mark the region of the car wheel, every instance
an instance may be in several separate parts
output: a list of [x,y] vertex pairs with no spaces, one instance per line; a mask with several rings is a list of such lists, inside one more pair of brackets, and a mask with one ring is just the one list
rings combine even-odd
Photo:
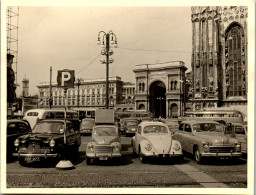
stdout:
[[19,158],[19,164],[22,166],[26,166],[26,160],[25,162],[24,158]]
[[87,165],[91,165],[93,163],[93,159],[88,157],[86,157],[86,161]]
[[194,152],[194,156],[197,163],[200,164],[202,163],[202,157],[197,147]]

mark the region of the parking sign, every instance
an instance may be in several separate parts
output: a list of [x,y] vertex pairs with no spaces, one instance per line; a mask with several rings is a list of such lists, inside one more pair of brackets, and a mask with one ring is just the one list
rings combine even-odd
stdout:
[[63,69],[65,70],[60,70],[58,71],[57,82],[59,87],[72,88],[74,87],[75,78],[75,74],[74,70]]

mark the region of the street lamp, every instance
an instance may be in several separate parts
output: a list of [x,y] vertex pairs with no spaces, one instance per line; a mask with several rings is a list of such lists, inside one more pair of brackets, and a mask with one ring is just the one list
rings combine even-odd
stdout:
[[157,97],[157,101],[158,99],[160,103],[160,117],[162,117],[161,107],[162,101],[163,99],[164,101],[164,97]]
[[[105,31],[100,31],[98,34],[98,39],[97,44],[100,45],[100,44],[102,45],[102,49],[101,54],[106,56],[106,60],[102,59],[100,60],[102,64],[106,64],[106,97],[105,108],[108,109],[109,101],[109,82],[108,78],[109,74],[109,63],[113,63],[114,60],[108,56],[113,55],[113,50],[111,50],[111,48],[110,44],[114,46],[116,49],[117,45],[117,39],[115,34],[111,31],[110,31],[107,33],[103,32]],[[102,44],[101,41],[101,37],[102,39]],[[102,38],[101,36],[102,33]]]
[[80,93],[79,89],[80,91],[79,87],[81,84],[81,80],[79,77],[77,80],[78,93],[77,94],[77,106],[79,109],[80,99],[80,94],[79,91]]

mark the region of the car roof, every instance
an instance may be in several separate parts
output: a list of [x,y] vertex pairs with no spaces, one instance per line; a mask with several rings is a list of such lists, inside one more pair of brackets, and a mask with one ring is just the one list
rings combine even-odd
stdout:
[[187,124],[193,124],[191,125],[196,124],[207,123],[220,124],[218,122],[211,120],[185,120],[187,121],[183,121],[180,123]]
[[[40,122],[50,122],[48,123],[52,122],[56,122],[63,123],[65,122],[65,120],[53,119],[44,119],[42,120],[37,121]],[[66,120],[66,123],[72,123],[68,120]]]
[[95,119],[93,118],[83,118],[82,121],[95,121]]
[[28,123],[28,121],[20,119],[8,119],[7,122],[8,123],[6,124],[19,122]]
[[142,126],[151,125],[160,125],[167,126],[165,123],[156,121],[143,121],[138,125]]

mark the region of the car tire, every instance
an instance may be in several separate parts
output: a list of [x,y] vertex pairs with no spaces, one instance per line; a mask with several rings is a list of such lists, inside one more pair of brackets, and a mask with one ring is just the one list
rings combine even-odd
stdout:
[[145,163],[145,161],[146,163],[145,158],[141,152],[141,149],[139,147],[139,156],[141,163]]
[[19,164],[22,166],[26,166],[27,165],[25,160],[23,159],[25,158],[19,158]]
[[198,164],[202,164],[202,157],[200,153],[198,148],[195,148],[194,153],[195,160]]
[[93,164],[93,159],[88,157],[86,157],[86,161],[87,165],[89,165]]

